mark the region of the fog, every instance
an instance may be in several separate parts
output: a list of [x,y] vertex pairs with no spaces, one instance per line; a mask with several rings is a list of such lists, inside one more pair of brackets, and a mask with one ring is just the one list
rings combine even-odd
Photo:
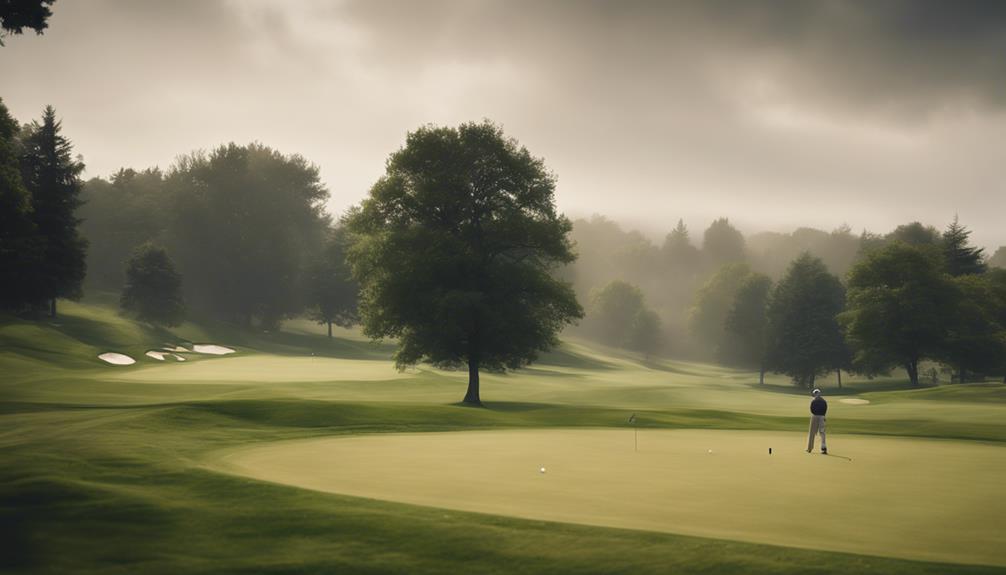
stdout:
[[696,232],[723,215],[746,233],[808,226],[885,232],[914,219],[942,228],[957,214],[990,253],[1006,242],[1006,231],[997,219],[1006,209],[1001,163],[1006,143],[1006,4],[991,2],[600,2],[428,1],[424,2],[207,0],[175,1],[57,1],[46,34],[8,37],[0,53],[4,100],[17,119],[37,118],[45,104],[53,104],[87,166],[86,176],[107,176],[122,167],[168,166],[177,155],[226,143],[258,141],[286,153],[299,153],[319,166],[334,215],[360,201],[408,130],[426,123],[453,124],[487,117],[499,123],[558,174],[557,203],[573,218],[599,213],[660,238],[681,218]]

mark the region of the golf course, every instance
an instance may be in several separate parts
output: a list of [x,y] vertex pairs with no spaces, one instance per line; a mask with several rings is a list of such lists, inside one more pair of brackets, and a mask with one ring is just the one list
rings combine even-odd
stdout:
[[[373,343],[355,331],[337,329],[332,339],[311,321],[293,320],[270,332],[235,330],[223,324],[186,324],[169,330],[126,319],[106,304],[64,302],[56,320],[0,319],[0,537],[4,544],[0,565],[4,573],[301,573],[334,572],[357,573],[737,573],[1006,573],[1006,507],[999,492],[1006,467],[1006,386],[995,382],[913,388],[901,374],[869,380],[846,376],[839,390],[832,377],[818,382],[829,402],[827,455],[805,453],[808,394],[778,375],[758,385],[758,374],[704,364],[653,358],[572,338],[531,366],[505,375],[482,374],[483,409],[460,404],[468,373],[422,367],[396,371],[393,342]],[[108,365],[97,356],[111,351],[136,359],[132,365]],[[173,348],[184,361],[144,354]],[[227,355],[195,352],[200,345],[230,349]]]

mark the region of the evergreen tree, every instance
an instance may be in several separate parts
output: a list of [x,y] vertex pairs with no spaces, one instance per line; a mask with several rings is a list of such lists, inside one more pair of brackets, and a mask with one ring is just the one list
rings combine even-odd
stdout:
[[182,280],[167,252],[162,248],[148,244],[144,244],[135,250],[126,267],[126,283],[120,299],[120,306],[140,320],[163,326],[174,326],[181,324],[185,314],[185,306],[182,294]]
[[796,385],[812,388],[816,377],[838,367],[836,363],[843,345],[842,332],[836,317],[844,309],[845,291],[838,278],[829,273],[821,260],[805,253],[794,261],[773,292],[768,311],[768,344],[767,363],[770,370],[790,376]]
[[673,273],[693,274],[699,259],[699,250],[691,243],[689,230],[680,218],[676,226],[665,238],[662,250],[664,259],[669,269]]
[[948,273],[955,277],[972,274],[983,274],[987,267],[983,255],[984,249],[974,247],[969,245],[969,237],[971,233],[967,228],[959,224],[957,215],[942,236],[942,247]]
[[32,197],[33,218],[42,247],[41,260],[29,275],[38,303],[48,302],[51,317],[56,315],[56,298],[78,299],[82,294],[82,283],[85,275],[87,242],[78,233],[79,220],[75,213],[81,202],[79,198],[82,186],[80,176],[85,166],[72,157],[72,145],[61,133],[61,122],[57,121],[54,108],[46,106],[41,123],[34,122],[28,127],[22,140],[23,146],[21,165],[22,178]]
[[40,257],[39,240],[36,234],[30,196],[22,180],[19,163],[20,147],[17,122],[11,117],[5,105],[0,99],[0,307],[10,310],[19,311],[34,301],[34,290],[25,273],[36,266]]
[[352,276],[351,269],[345,258],[349,247],[349,238],[347,230],[341,226],[332,229],[317,262],[312,266],[309,275],[311,298],[314,308],[311,315],[312,319],[327,326],[328,337],[332,337],[332,324],[348,328],[359,321],[358,310],[358,285]]

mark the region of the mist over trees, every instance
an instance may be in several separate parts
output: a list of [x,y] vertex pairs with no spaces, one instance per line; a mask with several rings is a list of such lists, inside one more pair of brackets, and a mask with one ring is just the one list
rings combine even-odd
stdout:
[[268,329],[275,328],[280,320],[303,309],[303,271],[314,258],[328,224],[323,208],[329,194],[319,181],[318,168],[297,155],[287,156],[260,144],[239,145],[230,144],[216,148],[210,154],[194,153],[180,158],[168,173],[166,182],[173,204],[168,229],[167,242],[186,279],[188,299],[192,307],[212,316],[243,325],[257,324]]
[[[762,232],[745,236],[725,216],[696,231],[679,218],[660,242],[600,216],[569,222],[554,212],[554,177],[491,124],[467,124],[457,132],[420,129],[390,161],[388,171],[346,223],[334,226],[324,207],[328,194],[313,163],[259,144],[229,144],[182,156],[166,170],[122,168],[109,177],[80,182],[83,165],[50,106],[39,120],[19,127],[0,100],[0,306],[16,313],[55,312],[58,298],[80,298],[85,288],[95,294],[119,294],[126,313],[167,326],[179,320],[183,306],[192,316],[270,330],[289,317],[304,315],[329,327],[370,321],[369,334],[401,337],[400,363],[469,364],[476,402],[478,368],[503,369],[521,365],[555,343],[558,330],[647,355],[670,355],[787,374],[799,385],[810,385],[823,372],[847,370],[874,376],[903,368],[917,385],[922,362],[936,362],[952,369],[954,381],[970,381],[1006,371],[1006,249],[1000,247],[991,258],[970,242],[970,231],[955,218],[942,230],[920,222],[905,223],[886,233],[854,233],[845,225],[829,232],[805,227],[787,233]],[[144,295],[142,278],[160,274],[172,295]],[[457,187],[485,188],[496,186],[478,199],[451,195]],[[528,309],[541,318],[521,324],[526,336],[508,332]],[[408,268],[398,258],[421,258],[431,269]],[[448,160],[471,166],[468,177],[449,170]],[[566,325],[583,313],[577,301],[590,304],[581,326]],[[462,240],[483,242],[475,252],[464,252]],[[422,314],[403,314],[405,302],[422,309]],[[151,302],[161,299],[164,315],[158,316]]]
[[[955,219],[943,230],[917,222],[904,223],[884,235],[865,231],[857,235],[846,225],[830,232],[802,227],[790,233],[762,232],[743,238],[724,217],[715,221],[701,236],[715,238],[713,253],[695,244],[686,223],[679,219],[660,246],[637,231],[625,231],[616,223],[597,215],[589,220],[575,220],[572,234],[581,257],[562,274],[571,280],[580,297],[587,299],[612,282],[623,281],[635,286],[660,319],[661,353],[791,374],[797,384],[805,385],[826,371],[836,370],[840,386],[842,370],[878,375],[897,368],[918,370],[918,363],[926,360],[953,366],[956,382],[1005,371],[999,358],[1006,356],[1001,305],[994,287],[996,257],[1006,258],[1003,248],[987,262],[981,249],[969,244],[969,230]],[[931,305],[915,319],[931,322],[935,331],[916,352],[892,350],[906,334],[879,320],[879,295],[864,283],[864,266],[887,250],[906,249],[927,252],[936,269],[932,287],[949,286],[951,296]],[[820,320],[814,334],[828,333],[827,345],[805,346],[802,337],[789,338],[787,345],[774,344],[762,314],[777,299],[788,293],[782,281],[794,262],[807,255],[817,262],[813,266],[834,278],[817,287],[835,298],[814,304],[830,311],[823,316],[796,317],[789,324],[793,330],[805,330]],[[595,328],[599,308],[590,306],[582,326],[570,332],[611,344],[611,334],[599,334]],[[817,367],[798,372],[783,361],[768,362],[773,345],[778,356],[794,361],[802,354],[812,356]],[[898,265],[911,265],[899,256],[878,265],[884,273],[897,273]],[[887,301],[891,306],[906,305],[899,291]],[[724,263],[724,253],[736,254],[741,250],[742,260]],[[843,305],[837,286],[850,291],[848,302]],[[630,323],[631,311],[618,321]]]
[[656,313],[647,306],[643,295],[639,288],[623,281],[615,280],[592,295],[590,306],[590,321],[585,323],[584,329],[605,344],[650,354],[658,350],[661,344],[660,321]]
[[85,290],[117,292],[123,287],[125,265],[135,249],[149,241],[164,241],[173,199],[167,194],[162,172],[157,167],[145,170],[121,169],[108,179],[92,178],[85,183],[81,196],[83,203],[78,212],[82,220],[81,232],[89,241]]

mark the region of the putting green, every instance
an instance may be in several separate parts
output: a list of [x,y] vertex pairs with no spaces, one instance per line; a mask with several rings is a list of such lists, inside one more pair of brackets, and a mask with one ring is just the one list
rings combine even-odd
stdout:
[[1006,505],[999,492],[1006,467],[1006,447],[975,442],[851,436],[832,437],[831,456],[804,453],[804,433],[709,430],[640,430],[638,452],[634,452],[632,429],[564,429],[374,435],[279,442],[213,454],[210,466],[227,472],[315,490],[436,507],[537,519],[679,533],[804,548],[957,563],[1006,565]]

